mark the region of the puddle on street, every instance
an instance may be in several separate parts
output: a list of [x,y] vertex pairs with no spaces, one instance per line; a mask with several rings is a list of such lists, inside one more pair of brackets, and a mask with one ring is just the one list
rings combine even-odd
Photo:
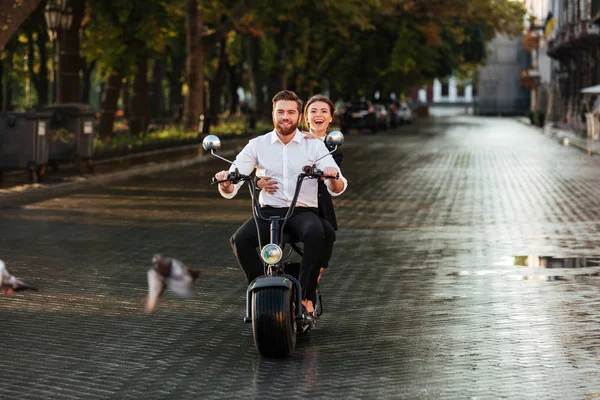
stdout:
[[[529,255],[525,256],[515,256],[511,257],[511,265],[523,269],[522,279],[527,280],[538,280],[559,281],[578,280],[587,277],[600,276],[600,256],[578,257],[564,257],[542,256]],[[537,273],[529,274],[525,272],[533,270]],[[499,263],[496,265],[507,265],[504,263]]]
[[570,269],[575,268],[600,267],[600,256],[586,257],[567,257],[563,258],[559,257],[543,256],[514,256],[514,266],[545,268],[568,268]]
[[513,256],[501,258],[496,262],[488,266],[492,268],[456,271],[446,274],[448,276],[501,276],[519,280],[571,281],[575,281],[586,280],[592,277],[600,277],[600,256],[580,257],[527,256]]

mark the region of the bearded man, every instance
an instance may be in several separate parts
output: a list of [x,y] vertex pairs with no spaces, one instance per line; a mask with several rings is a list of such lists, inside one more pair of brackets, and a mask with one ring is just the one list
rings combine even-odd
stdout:
[[[276,94],[272,99],[273,105],[272,117],[275,130],[251,140],[237,156],[230,170],[238,169],[241,174],[248,175],[255,169],[262,171],[265,175],[277,182],[277,190],[273,193],[260,191],[259,202],[263,216],[285,216],[294,196],[298,174],[302,172],[303,166],[315,164],[327,176],[335,176],[339,173],[339,179],[329,179],[325,181],[328,189],[332,196],[337,196],[344,192],[347,186],[347,182],[322,140],[306,139],[298,129],[298,124],[302,117],[302,102],[294,92],[285,90]],[[318,182],[313,179],[303,181],[294,212],[285,225],[285,231],[295,239],[304,243],[304,253],[300,267],[299,279],[302,289],[302,303],[308,313],[312,313],[314,309],[313,301],[317,284],[319,268],[326,254],[331,254],[333,240],[326,234],[318,208]],[[256,250],[259,244],[257,228],[254,219],[250,218],[236,232],[231,238],[231,245],[240,266],[250,283],[256,278],[264,274],[264,267]],[[230,182],[219,183],[219,191],[224,198],[231,199],[236,195],[242,183],[234,185]],[[258,230],[263,244],[269,241],[269,224],[259,220]],[[227,179],[229,171],[221,171],[215,175],[217,180]]]

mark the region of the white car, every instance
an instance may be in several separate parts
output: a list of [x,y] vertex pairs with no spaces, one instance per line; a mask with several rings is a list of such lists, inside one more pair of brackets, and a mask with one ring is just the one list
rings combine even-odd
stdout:
[[413,119],[413,112],[411,108],[407,103],[404,102],[400,104],[398,111],[398,118],[401,122],[403,124],[411,124]]

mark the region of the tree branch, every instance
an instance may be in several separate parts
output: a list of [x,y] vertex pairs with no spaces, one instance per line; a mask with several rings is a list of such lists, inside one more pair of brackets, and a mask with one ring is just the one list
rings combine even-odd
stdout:
[[0,51],[3,51],[5,46],[11,37],[18,29],[21,25],[40,4],[41,0],[0,0]]
[[210,42],[215,43],[219,42],[225,38],[228,32],[234,29],[236,23],[248,12],[249,8],[249,0],[242,0],[229,14],[227,18],[215,29],[211,31],[206,31],[201,34],[202,40],[206,43]]

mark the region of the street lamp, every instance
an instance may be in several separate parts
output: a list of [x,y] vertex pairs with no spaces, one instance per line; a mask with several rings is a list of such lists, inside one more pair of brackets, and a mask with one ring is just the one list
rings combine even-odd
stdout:
[[53,50],[54,54],[53,59],[53,72],[55,76],[55,90],[56,102],[60,104],[60,73],[58,70],[59,64],[60,50],[57,49],[60,38],[64,35],[59,35],[59,30],[67,31],[70,28],[73,20],[73,15],[71,7],[67,7],[67,0],[48,0],[44,13],[50,39],[53,43]]

